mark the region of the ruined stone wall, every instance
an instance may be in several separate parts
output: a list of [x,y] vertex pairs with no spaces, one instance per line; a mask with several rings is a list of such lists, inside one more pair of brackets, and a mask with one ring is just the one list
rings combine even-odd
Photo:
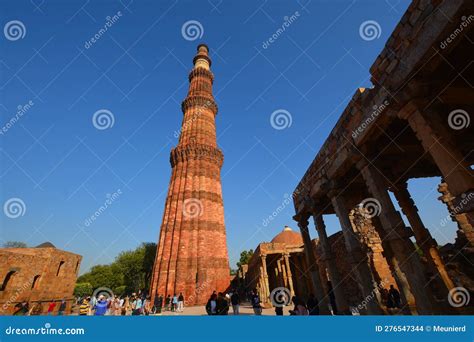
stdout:
[[[43,314],[47,311],[48,306],[51,301],[57,301],[55,311],[57,311],[62,299],[67,299],[69,311],[74,300],[73,293],[82,256],[52,248],[6,248],[0,250],[0,314],[12,314],[15,310],[15,305],[26,301],[30,303],[30,308],[34,303],[41,302]],[[9,273],[12,274],[5,288],[2,288]]]

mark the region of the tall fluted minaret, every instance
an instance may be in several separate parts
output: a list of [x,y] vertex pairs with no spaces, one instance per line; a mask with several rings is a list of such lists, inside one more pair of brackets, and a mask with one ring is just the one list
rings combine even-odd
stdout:
[[226,235],[220,173],[223,161],[222,151],[217,147],[216,138],[215,116],[217,112],[217,106],[212,95],[212,87],[214,76],[210,70],[211,61],[208,55],[209,49],[205,44],[200,44],[197,49],[197,53],[193,60],[194,67],[188,76],[190,84],[188,94],[182,104],[183,118],[179,143],[171,152],[170,158],[172,173],[164,211],[151,285],[150,293],[153,297],[159,294],[164,296],[183,293],[187,305],[205,304],[213,290],[224,291],[230,284],[230,273],[226,241]]

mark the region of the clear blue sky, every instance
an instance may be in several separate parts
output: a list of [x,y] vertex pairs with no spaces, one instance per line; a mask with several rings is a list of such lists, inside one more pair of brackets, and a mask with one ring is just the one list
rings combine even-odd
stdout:
[[[58,247],[84,255],[81,273],[96,264],[110,262],[121,251],[135,248],[140,242],[157,241],[170,174],[169,151],[178,142],[173,133],[180,128],[182,117],[180,106],[188,87],[187,78],[198,43],[205,42],[210,46],[215,78],[214,91],[219,108],[217,118],[218,142],[225,155],[222,177],[229,254],[233,268],[242,249],[255,248],[260,241],[268,241],[287,225],[297,228],[292,220],[293,204],[288,205],[266,228],[261,224],[293,191],[357,87],[370,87],[369,68],[408,6],[408,1],[262,1],[86,1],[2,1],[0,10],[1,26],[15,19],[23,23],[27,34],[21,39],[8,41],[4,33],[0,38],[1,96],[0,115],[2,127],[14,117],[18,106],[33,101],[34,105],[0,137],[1,205],[12,198],[20,198],[27,206],[24,215],[14,219],[0,214],[1,240],[22,240],[32,246],[48,240]],[[453,242],[456,228],[450,221],[445,227],[439,222],[449,214],[437,198],[436,186],[440,179],[425,179],[410,182],[410,190],[420,209],[421,216],[439,243]],[[104,108],[114,114],[114,126],[98,131],[91,122],[94,112]],[[270,122],[271,113],[281,108],[291,113],[292,125],[282,130],[274,129]],[[373,19],[381,26],[379,39],[365,41],[359,34],[360,24]],[[183,39],[182,26],[192,19],[202,24],[202,37],[196,40]],[[119,12],[123,15],[88,49],[84,44],[106,24],[106,18]],[[92,224],[85,226],[85,221],[118,189],[122,192]],[[265,50],[262,46],[296,10],[300,15]],[[340,230],[336,217],[326,218],[329,234]]]

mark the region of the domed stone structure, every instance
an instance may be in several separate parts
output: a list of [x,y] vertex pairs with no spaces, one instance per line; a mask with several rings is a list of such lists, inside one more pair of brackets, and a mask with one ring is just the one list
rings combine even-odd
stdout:
[[285,226],[282,232],[281,232],[274,237],[271,241],[271,243],[283,243],[287,245],[288,246],[301,246],[304,244],[303,239],[300,233],[297,232],[292,230],[289,226]]

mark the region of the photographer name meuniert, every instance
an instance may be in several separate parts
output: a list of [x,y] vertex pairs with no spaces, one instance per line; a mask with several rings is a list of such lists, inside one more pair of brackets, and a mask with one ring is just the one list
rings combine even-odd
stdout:
[[433,325],[432,327],[432,331],[435,332],[466,332],[466,325],[460,326],[449,326]]

